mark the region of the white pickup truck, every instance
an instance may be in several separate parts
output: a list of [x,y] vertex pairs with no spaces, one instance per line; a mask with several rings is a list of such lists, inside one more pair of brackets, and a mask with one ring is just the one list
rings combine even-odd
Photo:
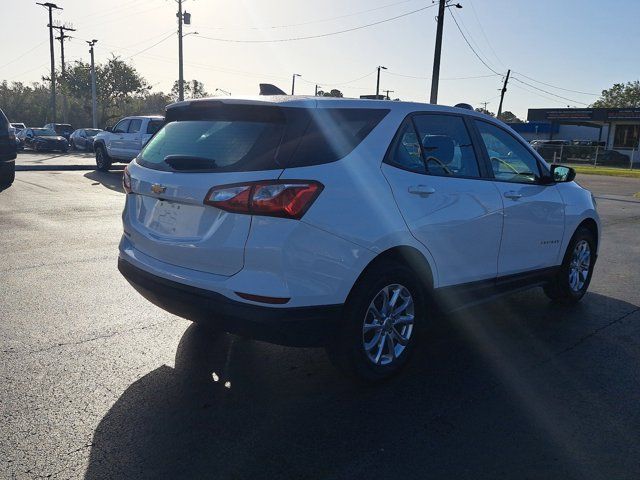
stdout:
[[122,119],[112,128],[107,127],[105,131],[101,132],[95,136],[94,147],[97,169],[101,171],[108,171],[113,162],[122,162],[127,163],[135,158],[154,133],[158,131],[164,123],[164,118],[161,116],[130,116]]

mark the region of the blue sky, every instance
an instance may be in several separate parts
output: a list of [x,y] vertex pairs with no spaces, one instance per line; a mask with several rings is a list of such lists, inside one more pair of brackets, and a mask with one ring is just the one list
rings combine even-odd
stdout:
[[[185,37],[185,78],[202,80],[210,93],[219,88],[238,94],[255,94],[259,82],[272,82],[289,91],[292,73],[300,73],[295,93],[312,94],[317,82],[324,88],[338,88],[350,97],[375,92],[375,68],[380,64],[389,68],[382,74],[381,89],[390,89],[403,100],[427,101],[433,56],[437,6],[375,26],[333,36],[300,41],[265,43],[234,43],[209,40],[202,37],[238,40],[273,40],[325,34],[369,24],[429,6],[431,0],[364,0],[311,2],[307,0],[237,0],[233,2],[214,0],[187,0],[184,8],[192,14],[192,23],[184,32],[197,31],[201,35]],[[450,15],[446,16],[439,102],[444,104],[489,102],[488,109],[496,111],[503,73],[511,67],[514,78],[550,92],[546,93],[514,80],[506,95],[504,108],[524,117],[528,108],[582,106],[595,100],[597,96],[563,90],[556,87],[595,94],[615,83],[638,79],[638,57],[640,2],[609,0],[459,0],[464,7],[453,12],[471,44],[491,69],[484,66],[467,46]],[[76,37],[65,45],[67,60],[89,59],[84,39],[97,38],[97,62],[114,53],[128,59],[156,90],[168,91],[177,76],[177,40],[174,34],[176,3],[172,0],[56,0],[65,9],[53,19],[73,23]],[[32,0],[17,0],[10,15],[2,16],[2,54],[0,64],[0,79],[28,82],[38,80],[48,69],[49,55],[46,11]],[[166,37],[160,44],[141,52]]]

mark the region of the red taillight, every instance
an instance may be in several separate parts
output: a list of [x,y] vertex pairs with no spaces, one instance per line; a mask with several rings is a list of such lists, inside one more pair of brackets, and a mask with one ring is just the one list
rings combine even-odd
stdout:
[[123,188],[126,194],[131,193],[131,178],[130,174],[128,170],[128,165],[124,168],[123,175],[123,181],[122,179],[123,184]]
[[245,214],[271,216],[298,219],[302,217],[323,189],[323,185],[316,181],[296,180],[278,180],[274,181],[251,182],[243,184],[225,185],[212,188],[205,197],[204,203],[226,211]]

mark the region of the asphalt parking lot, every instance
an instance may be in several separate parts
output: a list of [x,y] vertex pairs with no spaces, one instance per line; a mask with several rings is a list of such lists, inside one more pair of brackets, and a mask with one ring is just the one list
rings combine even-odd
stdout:
[[[443,319],[425,336],[408,369],[390,382],[371,388],[356,386],[336,373],[322,350],[286,348],[230,336],[213,337],[187,321],[166,313],[143,300],[118,273],[116,263],[122,203],[121,172],[51,169],[52,161],[22,154],[17,165],[44,165],[41,171],[18,171],[14,186],[0,193],[0,348],[2,352],[0,392],[0,478],[206,478],[239,479],[279,478],[382,479],[393,478],[640,479],[640,197],[640,180],[580,175],[577,180],[596,194],[604,228],[601,250],[590,291],[577,308],[552,306],[539,288],[459,312]],[[78,162],[61,156],[55,162]]]

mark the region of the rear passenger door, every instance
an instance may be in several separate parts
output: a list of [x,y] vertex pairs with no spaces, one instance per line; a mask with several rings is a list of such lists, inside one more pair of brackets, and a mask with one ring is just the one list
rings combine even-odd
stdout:
[[540,180],[543,175],[542,166],[532,152],[517,138],[505,129],[492,123],[476,120],[476,125],[492,170],[495,186],[500,192],[504,206],[504,224],[498,266],[498,275],[503,276],[555,266],[560,261],[559,254],[564,232],[564,203],[554,183],[547,184]]
[[405,119],[382,165],[382,171],[391,186],[397,204],[412,234],[428,249],[435,260],[438,272],[439,287],[495,278],[497,274],[497,263],[502,225],[502,202],[499,194],[492,182],[485,177],[484,164],[478,161],[478,155],[472,143],[467,121],[463,116],[444,114],[417,114]]

